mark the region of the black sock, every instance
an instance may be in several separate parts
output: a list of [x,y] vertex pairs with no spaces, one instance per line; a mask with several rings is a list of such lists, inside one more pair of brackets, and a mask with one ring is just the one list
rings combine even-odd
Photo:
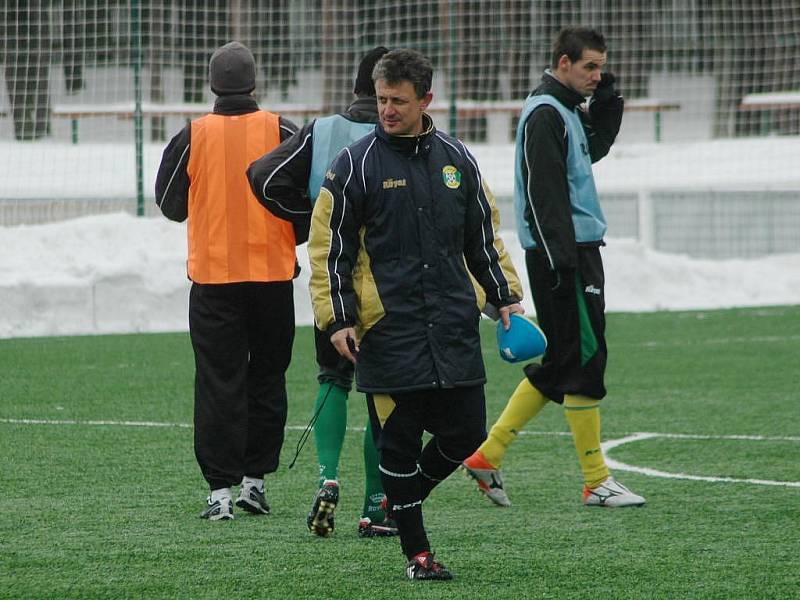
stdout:
[[419,461],[419,465],[421,472],[421,497],[423,500],[427,498],[433,488],[455,471],[462,461],[448,456],[442,452],[438,439],[434,437],[428,442],[423,450]]
[[392,464],[392,460],[386,461],[385,452],[380,465],[382,483],[389,502],[389,510],[397,525],[399,533],[402,550],[409,559],[420,552],[430,549],[423,522],[422,507],[421,484],[422,479],[415,464],[405,465]]

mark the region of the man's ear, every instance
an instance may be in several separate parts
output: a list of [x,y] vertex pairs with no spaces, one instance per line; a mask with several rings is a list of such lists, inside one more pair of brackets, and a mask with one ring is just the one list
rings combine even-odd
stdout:
[[433,93],[429,90],[421,100],[421,109],[426,110],[431,102],[432,102],[433,97]]
[[563,54],[559,59],[557,65],[557,70],[567,70],[572,66],[572,62],[567,54]]

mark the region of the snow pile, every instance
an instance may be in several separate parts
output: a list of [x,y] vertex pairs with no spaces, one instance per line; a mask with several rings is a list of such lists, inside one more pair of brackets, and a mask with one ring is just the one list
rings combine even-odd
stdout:
[[[10,337],[135,332],[184,331],[188,326],[188,281],[186,277],[186,227],[160,218],[137,218],[123,213],[88,217],[53,224],[0,228],[0,247],[4,248],[0,264],[0,337]],[[710,261],[654,252],[633,241],[611,239],[603,252],[606,271],[606,297],[608,311],[648,311],[676,309],[703,309],[800,303],[800,254],[781,255],[749,260]],[[314,322],[307,291],[309,272],[307,254],[304,245],[297,250],[302,272],[295,285],[297,324],[306,326]],[[524,268],[523,253],[513,232],[505,231],[501,234],[525,285],[526,309],[533,314]]]

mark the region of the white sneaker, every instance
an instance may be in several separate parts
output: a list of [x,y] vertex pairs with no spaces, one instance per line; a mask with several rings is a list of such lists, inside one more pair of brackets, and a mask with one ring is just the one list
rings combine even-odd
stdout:
[[254,484],[243,483],[241,487],[240,494],[235,503],[237,507],[241,508],[249,513],[258,515],[263,514],[270,514],[270,508],[266,500],[264,490],[259,490]]
[[477,482],[479,491],[485,495],[490,501],[499,506],[507,507],[512,505],[504,489],[503,480],[499,469],[495,469],[491,464],[486,461],[480,451],[476,451],[473,455],[464,460],[462,466],[467,475]]
[[207,519],[212,521],[225,520],[231,520],[234,518],[233,511],[233,503],[231,498],[223,498],[214,502],[211,501],[210,495],[207,500],[207,508],[201,513],[200,518]]
[[645,498],[635,494],[622,484],[610,476],[603,483],[594,488],[589,488],[584,485],[583,496],[584,506],[624,507],[631,506],[640,506],[645,504]]

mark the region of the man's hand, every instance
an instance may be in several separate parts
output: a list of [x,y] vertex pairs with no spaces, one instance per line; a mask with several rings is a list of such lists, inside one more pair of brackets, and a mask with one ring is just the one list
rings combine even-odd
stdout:
[[601,78],[593,94],[593,102],[597,102],[601,104],[605,103],[618,96],[615,86],[616,77],[612,73],[608,72],[601,73]]
[[331,335],[330,340],[333,345],[339,354],[354,364],[356,363],[356,356],[359,350],[358,343],[356,339],[355,329],[352,327],[347,327],[337,331]]
[[521,315],[525,313],[525,311],[521,304],[516,303],[499,308],[499,311],[503,326],[505,330],[509,330],[510,326],[510,315],[515,313]]

